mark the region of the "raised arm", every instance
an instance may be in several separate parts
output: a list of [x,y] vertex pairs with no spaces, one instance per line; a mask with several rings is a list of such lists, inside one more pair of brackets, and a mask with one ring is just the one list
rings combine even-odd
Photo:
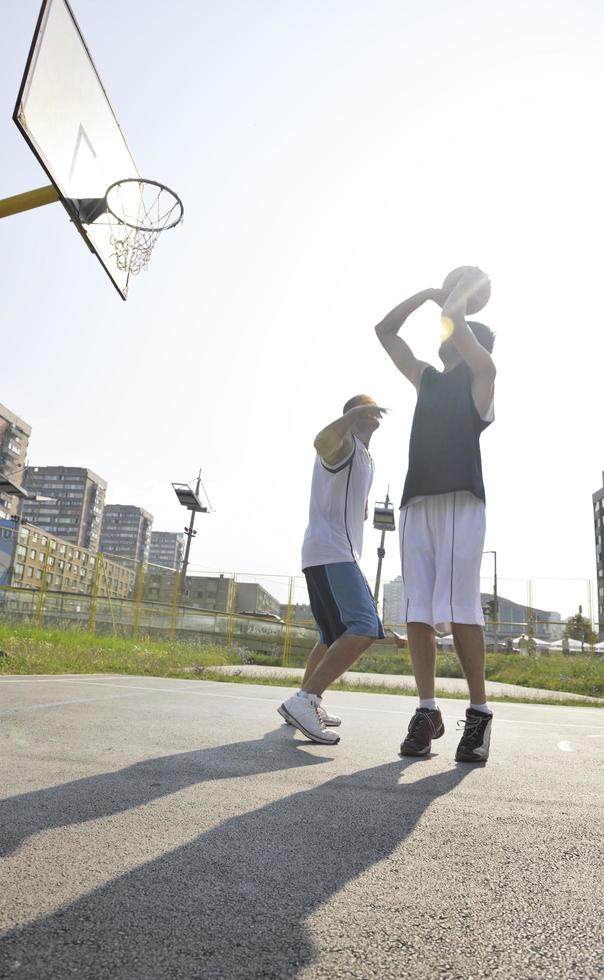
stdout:
[[442,305],[448,293],[439,289],[426,289],[412,296],[390,311],[386,316],[375,328],[376,333],[382,345],[398,369],[413,384],[417,387],[426,363],[416,358],[408,344],[397,334],[409,316],[426,302],[430,300]]
[[345,460],[352,452],[353,448],[352,427],[365,419],[381,419],[386,410],[374,404],[363,404],[350,409],[319,432],[314,441],[314,446],[318,454],[328,465],[333,466]]
[[484,282],[487,277],[479,268],[473,268],[464,274],[445,301],[441,318],[446,332],[460,355],[468,365],[472,374],[472,394],[479,415],[484,418],[492,403],[496,370],[491,354],[477,339],[465,319],[467,302],[469,298]]

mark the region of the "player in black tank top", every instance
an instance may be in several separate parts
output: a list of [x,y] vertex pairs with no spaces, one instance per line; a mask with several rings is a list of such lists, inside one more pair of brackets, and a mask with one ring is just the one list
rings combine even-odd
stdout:
[[[463,267],[448,276],[442,289],[427,289],[409,298],[392,310],[376,328],[378,338],[399,370],[415,387],[418,395],[409,448],[409,465],[400,507],[415,509],[414,499],[438,497],[446,508],[450,494],[454,508],[458,491],[466,491],[479,501],[485,500],[479,441],[482,432],[492,420],[491,410],[496,370],[491,355],[495,335],[485,325],[466,320],[466,314],[477,311],[485,303],[477,301],[479,296],[490,295],[489,279],[476,267]],[[475,618],[455,623],[451,614],[455,647],[468,681],[471,705],[466,714],[464,734],[458,747],[456,758],[461,761],[484,762],[488,756],[492,715],[486,701],[484,677],[485,648],[483,627]],[[433,623],[409,619],[407,623],[408,642],[420,699],[420,704],[401,747],[402,755],[429,755],[432,740],[444,734],[442,718],[434,697],[434,680],[436,660],[436,637]],[[447,335],[438,352],[445,370],[439,371],[417,358],[398,332],[411,313],[430,300],[442,308],[441,321]],[[476,553],[479,559],[482,546],[477,538]],[[426,604],[433,608],[431,594],[425,596]]]
[[491,422],[479,416],[472,394],[472,374],[467,364],[463,361],[450,371],[440,372],[431,367],[426,367],[422,374],[410,437],[408,470],[400,506],[404,507],[413,497],[467,490],[483,501],[485,497],[479,440],[482,432]]

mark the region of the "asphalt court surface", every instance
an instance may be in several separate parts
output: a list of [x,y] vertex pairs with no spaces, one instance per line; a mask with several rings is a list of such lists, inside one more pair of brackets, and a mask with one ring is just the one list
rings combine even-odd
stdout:
[[397,750],[415,703],[413,698],[342,692],[330,693],[328,703],[343,719],[339,746],[313,746],[283,723],[274,709],[292,689],[145,677],[63,675],[59,677],[0,677],[0,875],[0,975],[34,978],[195,978],[292,977],[585,978],[601,978],[602,792],[604,713],[597,708],[496,704],[490,762],[478,768],[453,762],[465,702],[441,700],[446,732],[426,760],[400,760]]

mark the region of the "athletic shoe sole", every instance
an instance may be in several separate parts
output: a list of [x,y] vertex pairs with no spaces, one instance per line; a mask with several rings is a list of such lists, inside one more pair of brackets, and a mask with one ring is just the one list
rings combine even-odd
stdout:
[[455,761],[459,762],[474,763],[485,763],[488,759],[488,752],[485,757],[480,757],[473,754],[456,753],[455,757]]
[[431,744],[422,750],[403,750],[402,745],[399,753],[399,757],[420,757],[429,755],[431,751]]
[[338,736],[333,739],[325,739],[308,731],[300,722],[292,716],[282,704],[277,710],[280,715],[287,722],[297,729],[308,738],[311,742],[319,744],[335,745],[339,743],[340,737]]
[[[339,719],[336,721],[324,721],[323,723],[325,727],[339,727],[341,724],[341,720]],[[287,719],[285,719],[286,723],[290,725],[294,724],[293,723]]]

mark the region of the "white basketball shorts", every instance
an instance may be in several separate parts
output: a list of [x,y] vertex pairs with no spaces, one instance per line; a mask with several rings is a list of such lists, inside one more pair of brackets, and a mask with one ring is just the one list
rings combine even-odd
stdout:
[[480,596],[480,571],[485,532],[485,503],[467,490],[415,498],[400,511],[399,531],[403,588],[402,622],[419,622],[429,624],[440,632],[450,632],[452,623],[484,625]]

